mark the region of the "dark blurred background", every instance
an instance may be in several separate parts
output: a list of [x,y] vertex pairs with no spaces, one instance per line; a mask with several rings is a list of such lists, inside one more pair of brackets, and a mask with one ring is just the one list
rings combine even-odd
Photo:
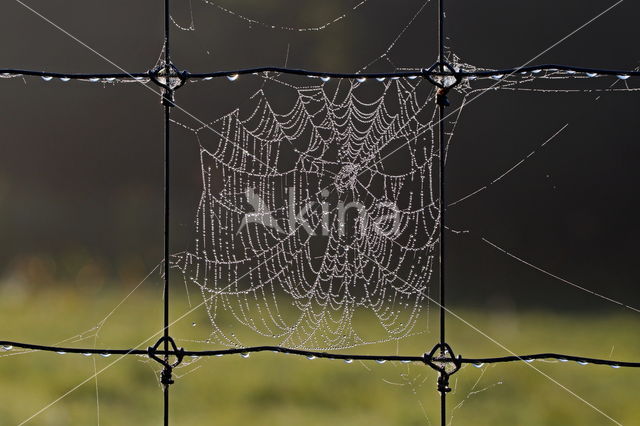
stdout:
[[[640,199],[635,188],[639,177],[637,136],[640,99],[636,93],[551,93],[498,91],[487,94],[464,109],[452,142],[447,171],[449,200],[455,200],[491,182],[535,149],[537,154],[490,188],[449,209],[449,227],[470,232],[449,235],[449,300],[454,304],[575,309],[605,308],[614,306],[550,277],[492,248],[483,238],[552,273],[634,306],[638,300],[636,247],[640,231],[636,212]],[[97,286],[139,280],[162,259],[162,110],[158,97],[139,84],[110,85],[17,78],[1,80],[0,229],[0,278],[33,286],[58,285]],[[174,30],[173,58],[179,68],[195,72],[271,65],[335,71],[391,71],[397,68],[429,67],[437,58],[436,2],[368,0],[353,11],[356,1],[295,1],[219,0],[215,4],[196,0],[174,1],[174,19],[182,27],[194,26],[195,31]],[[615,2],[554,1],[518,2],[500,0],[489,2],[449,2],[446,17],[447,46],[466,63],[484,67],[506,67],[522,65],[600,13]],[[27,4],[128,72],[143,72],[153,67],[162,50],[162,9],[158,1],[30,0]],[[6,1],[0,14],[0,68],[19,68],[65,72],[118,72],[117,68],[15,1]],[[638,67],[639,3],[625,1],[533,62],[629,69]],[[193,134],[176,127],[174,149],[174,252],[184,250],[193,237],[193,218],[201,188],[198,151]],[[204,96],[196,84],[177,93],[177,103],[207,123],[238,105],[220,83],[220,93]],[[281,27],[316,28],[346,13],[345,17],[319,31],[297,31]],[[551,143],[540,149],[542,143],[567,123],[568,127]],[[599,79],[596,87],[607,88],[615,79]]]

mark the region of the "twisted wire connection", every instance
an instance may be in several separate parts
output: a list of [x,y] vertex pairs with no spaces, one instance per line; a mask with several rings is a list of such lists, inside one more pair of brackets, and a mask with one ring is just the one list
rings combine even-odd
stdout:
[[[192,73],[188,71],[183,71],[183,77],[187,80],[200,80],[269,72],[320,78],[324,77],[353,79],[364,78],[401,78],[435,76],[482,77],[494,77],[507,74],[549,71],[562,71],[573,73],[595,74],[605,76],[624,76],[635,77],[640,76],[640,71],[632,70],[621,70],[580,67],[556,64],[544,64],[503,69],[467,71],[463,70],[450,70],[440,71],[439,68],[410,71],[403,71],[384,73],[340,73],[278,67],[261,67],[209,72],[205,73]],[[0,69],[0,77],[34,76],[38,77],[77,80],[97,79],[136,80],[152,78],[153,70],[134,73],[67,73],[14,69]]]
[[[107,355],[167,356],[208,357],[255,353],[260,352],[271,352],[303,356],[310,358],[344,360],[418,362],[425,362],[428,358],[428,354],[417,356],[393,355],[373,355],[341,354],[318,351],[311,351],[275,346],[262,346],[217,350],[203,350],[199,351],[176,349],[166,351],[161,349],[117,349],[77,348],[39,345],[26,343],[7,341],[0,341],[0,345],[7,350],[18,348],[35,351],[54,352],[62,354]],[[536,360],[554,360],[562,362],[572,361],[582,364],[607,365],[615,368],[620,367],[640,368],[640,362],[630,362],[586,357],[554,353],[540,353],[534,354],[508,356],[500,357],[474,358],[461,357],[454,359],[464,364],[472,364],[478,366],[485,364],[492,364],[512,362],[530,362]],[[453,362],[454,358],[438,357],[437,361],[441,363]]]

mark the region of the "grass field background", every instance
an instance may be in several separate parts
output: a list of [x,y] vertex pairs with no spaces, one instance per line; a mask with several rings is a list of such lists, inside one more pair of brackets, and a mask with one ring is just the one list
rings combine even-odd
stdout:
[[[260,353],[245,359],[239,356],[187,360],[188,364],[176,370],[176,384],[171,387],[171,417],[174,425],[420,425],[439,424],[435,373],[424,365],[412,364],[309,360],[295,356]],[[640,425],[640,405],[637,397],[640,370],[538,361],[530,364],[521,363],[481,367],[466,366],[452,378],[449,411],[452,425],[615,425],[597,409],[624,425]],[[162,417],[162,395],[158,380],[158,366],[143,357],[108,357],[45,353],[20,353],[16,349],[0,353],[0,425],[19,424],[86,380],[84,384],[26,423],[36,425],[159,425]],[[155,342],[162,323],[161,286],[154,284],[138,288],[96,331],[95,327],[118,305],[130,289],[71,287],[28,289],[8,283],[0,287],[0,338],[48,344],[65,341],[72,346],[118,347],[149,346]],[[637,315],[620,310],[613,312],[560,314],[544,311],[509,313],[453,308],[456,313],[515,353],[528,353],[552,351],[587,356],[633,360],[640,359]],[[506,351],[452,316],[448,323],[448,341],[456,352],[470,357],[507,355]],[[437,340],[437,323],[434,316],[428,331],[398,342],[353,349],[353,353],[384,353],[419,354],[429,350]],[[180,345],[196,349],[204,346],[189,341],[206,339],[210,326],[200,310],[176,324],[171,333]],[[172,315],[177,317],[189,308],[183,290],[173,296]],[[97,371],[102,371],[96,380],[89,378]],[[592,407],[569,392],[586,400]]]

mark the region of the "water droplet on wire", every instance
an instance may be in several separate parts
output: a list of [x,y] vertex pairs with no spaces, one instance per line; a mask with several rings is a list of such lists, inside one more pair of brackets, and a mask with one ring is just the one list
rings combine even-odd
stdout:
[[383,364],[387,361],[383,359],[379,359],[375,361],[377,362],[375,363],[382,364]]
[[504,76],[504,74],[499,74],[495,75],[492,75],[491,78],[495,80],[499,80],[503,78]]
[[344,362],[348,364],[354,363],[353,362],[353,360],[351,359],[345,359]]
[[231,75],[227,75],[227,79],[230,81],[235,81],[239,78],[239,74],[229,74]]
[[379,82],[381,82],[385,81],[385,77],[378,77],[375,79]]
[[624,74],[620,74],[622,75],[617,75],[616,77],[621,80],[626,80],[631,76]]
[[313,355],[308,355],[306,358],[309,360],[313,360],[317,358]]
[[88,357],[92,356],[92,353],[83,353],[84,356]]
[[482,368],[484,365],[484,363],[473,363],[472,365],[477,368]]
[[241,353],[241,355],[240,353],[241,357],[245,358],[245,359],[250,357],[250,353]]
[[591,77],[595,77],[599,74],[591,72],[587,72],[586,75],[588,77],[593,78]]
[[328,76],[323,76],[319,78],[324,82],[328,82],[330,79],[330,77]]
[[587,361],[581,360],[580,361],[576,361],[577,363],[581,365],[585,365],[590,364]]
[[9,345],[3,345],[2,348],[4,351],[11,351],[13,348],[13,346]]
[[71,80],[69,77],[61,77],[60,80],[64,82],[67,82]]
[[615,364],[610,366],[615,369],[619,369],[620,367],[619,365]]
[[366,81],[366,77],[359,77],[355,79],[357,80],[357,81],[361,83],[365,82]]
[[99,355],[105,358],[109,357],[112,355],[109,353],[102,353]]
[[42,79],[45,81],[50,81],[54,78],[50,76],[42,76]]

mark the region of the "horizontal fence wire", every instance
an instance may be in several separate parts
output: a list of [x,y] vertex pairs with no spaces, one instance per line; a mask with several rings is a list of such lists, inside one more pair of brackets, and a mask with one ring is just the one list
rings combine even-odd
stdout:
[[[429,355],[412,356],[396,355],[370,355],[344,354],[296,349],[277,346],[259,346],[218,350],[172,350],[128,349],[75,348],[71,347],[49,346],[9,341],[0,341],[0,345],[6,350],[17,348],[36,351],[53,352],[61,354],[106,355],[134,355],[141,356],[153,354],[161,356],[175,356],[206,357],[245,354],[261,352],[271,352],[303,356],[309,358],[345,360],[416,362],[425,362]],[[474,358],[461,357],[457,358],[438,357],[437,361],[442,363],[457,361],[463,364],[492,364],[512,362],[528,362],[539,360],[573,361],[582,364],[607,365],[615,368],[620,367],[640,368],[640,362],[630,362],[553,353],[540,353],[536,354],[516,355],[500,357]]]
[[[188,71],[180,71],[182,77],[186,80],[196,80],[271,72],[312,77],[347,78],[355,79],[360,78],[390,78],[438,76],[481,77],[493,77],[510,74],[549,71],[563,71],[575,73],[595,74],[606,76],[640,76],[640,70],[622,70],[580,67],[556,64],[544,64],[521,67],[491,70],[479,70],[466,71],[462,69],[453,71],[449,70],[441,71],[437,68],[383,73],[339,73],[279,67],[266,67],[248,68],[200,73],[192,73]],[[152,77],[157,70],[150,70],[145,72],[127,73],[66,73],[16,69],[0,69],[0,76],[8,77],[15,76],[34,76],[48,78],[79,79],[143,79]]]

